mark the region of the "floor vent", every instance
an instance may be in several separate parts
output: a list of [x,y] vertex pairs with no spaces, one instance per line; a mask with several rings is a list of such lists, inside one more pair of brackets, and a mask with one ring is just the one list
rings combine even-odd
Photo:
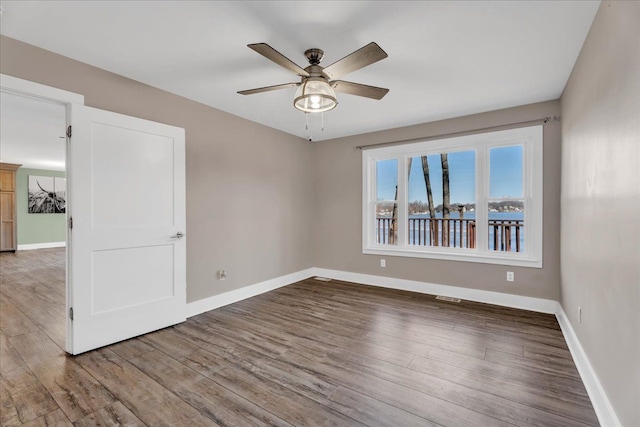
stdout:
[[439,300],[443,300],[445,301],[458,303],[462,301],[461,300],[460,298],[456,298],[445,296],[436,296],[436,299]]
[[328,282],[332,280],[331,278],[323,277],[319,276],[315,276],[314,279],[320,281]]

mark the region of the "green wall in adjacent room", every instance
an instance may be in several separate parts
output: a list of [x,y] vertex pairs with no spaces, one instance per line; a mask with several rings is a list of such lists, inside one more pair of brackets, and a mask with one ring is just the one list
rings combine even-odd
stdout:
[[19,168],[16,175],[16,195],[17,217],[17,229],[18,245],[37,244],[41,243],[62,242],[66,241],[66,237],[65,214],[32,214],[28,213],[28,179],[29,175],[61,177],[65,177],[65,171],[57,171],[23,168]]

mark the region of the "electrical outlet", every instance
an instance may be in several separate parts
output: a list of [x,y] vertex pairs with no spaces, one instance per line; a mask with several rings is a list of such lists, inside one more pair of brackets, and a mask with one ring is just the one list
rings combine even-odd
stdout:
[[506,280],[509,282],[513,282],[514,280],[514,272],[508,271],[506,274]]
[[582,323],[582,310],[581,306],[578,306],[578,317],[579,323]]
[[385,268],[386,266],[386,261],[385,259],[381,259],[380,262],[380,267]]
[[223,281],[226,280],[227,276],[227,274],[226,270],[219,270],[217,273],[218,279],[219,281]]

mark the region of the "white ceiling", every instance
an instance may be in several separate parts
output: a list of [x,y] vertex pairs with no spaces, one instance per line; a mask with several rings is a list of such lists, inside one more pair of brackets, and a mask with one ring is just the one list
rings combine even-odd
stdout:
[[326,66],[374,40],[389,54],[389,58],[347,75],[342,79],[391,89],[388,95],[380,101],[338,93],[339,106],[324,115],[325,131],[320,132],[320,116],[311,116],[310,131],[315,141],[397,127],[559,98],[599,6],[599,1],[205,1],[3,1],[2,34],[93,65],[306,139],[305,115],[292,107],[295,88],[247,96],[238,95],[236,91],[296,81],[297,77],[246,47],[249,43],[266,42],[304,68],[307,64],[302,52],[315,46],[326,51],[322,65]]
[[66,125],[65,110],[63,105],[38,100],[2,92],[0,98],[0,162],[21,164],[27,168],[54,170],[65,170],[65,129]]

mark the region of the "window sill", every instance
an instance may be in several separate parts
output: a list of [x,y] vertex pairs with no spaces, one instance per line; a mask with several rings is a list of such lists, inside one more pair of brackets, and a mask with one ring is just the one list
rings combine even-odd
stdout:
[[479,254],[477,251],[470,249],[457,249],[455,254],[448,251],[428,250],[421,251],[410,249],[394,248],[386,246],[384,247],[369,247],[363,249],[363,254],[406,257],[468,262],[490,264],[536,268],[542,268],[542,260],[535,258],[525,256],[521,254],[513,254],[508,256],[494,255],[490,253]]

